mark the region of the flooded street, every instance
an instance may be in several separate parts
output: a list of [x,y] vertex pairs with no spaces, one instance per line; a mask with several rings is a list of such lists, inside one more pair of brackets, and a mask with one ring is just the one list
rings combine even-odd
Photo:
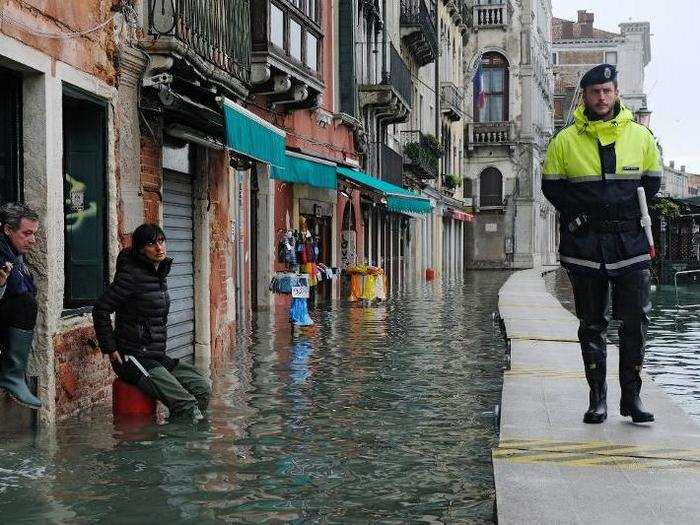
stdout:
[[0,514],[3,522],[80,523],[141,523],[147,515],[165,523],[223,523],[491,522],[493,509],[493,486],[490,451],[497,441],[493,411],[500,398],[503,348],[492,329],[491,314],[496,308],[498,290],[509,274],[502,272],[472,272],[458,283],[408,288],[382,305],[365,308],[345,303],[311,313],[317,324],[312,330],[292,336],[285,315],[257,315],[250,330],[239,334],[237,349],[214,378],[214,393],[207,420],[204,425],[172,424],[130,428],[114,424],[108,408],[62,424],[55,433],[2,436],[0,443]]
[[[678,287],[678,297],[674,285],[658,286],[652,293],[652,304],[651,321],[648,332],[647,352],[645,362],[645,369],[660,386],[694,419],[700,423],[700,307],[692,305],[700,305],[700,287],[696,283]],[[573,312],[573,304],[570,284],[566,275],[562,270],[548,275],[546,279],[550,288],[566,308]],[[607,335],[613,344],[617,344],[617,323],[612,321]]]

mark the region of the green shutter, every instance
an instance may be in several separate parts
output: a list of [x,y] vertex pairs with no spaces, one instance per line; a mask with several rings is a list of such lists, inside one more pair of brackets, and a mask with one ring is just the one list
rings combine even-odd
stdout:
[[64,210],[65,232],[65,307],[73,308],[92,304],[101,295],[104,286],[105,268],[105,225],[107,198],[105,191],[105,108],[90,101],[64,96]]

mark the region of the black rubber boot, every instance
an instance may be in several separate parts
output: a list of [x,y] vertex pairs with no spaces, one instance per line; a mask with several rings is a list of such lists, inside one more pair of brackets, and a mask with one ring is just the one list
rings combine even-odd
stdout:
[[33,331],[24,330],[11,327],[7,329],[6,347],[0,356],[0,388],[4,388],[14,400],[23,405],[35,410],[41,408],[41,402],[29,389],[26,383],[25,373],[33,338]]
[[632,417],[632,421],[635,423],[653,422],[655,420],[653,413],[646,411],[639,395],[642,383],[640,374],[642,366],[640,362],[636,363],[630,362],[621,355],[620,366],[620,379],[621,389],[620,414],[624,417]]
[[583,423],[594,424],[599,424],[604,422],[607,418],[607,403],[606,366],[605,361],[600,362],[586,363],[586,378],[590,388],[589,399],[589,407],[583,418]]

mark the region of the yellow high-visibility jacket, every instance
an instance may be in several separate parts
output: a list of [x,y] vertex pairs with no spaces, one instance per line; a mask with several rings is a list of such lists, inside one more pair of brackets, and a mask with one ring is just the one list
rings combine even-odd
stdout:
[[[583,105],[576,109],[574,123],[562,130],[552,138],[548,148],[542,179],[542,189],[545,196],[560,213],[561,239],[559,249],[561,263],[571,271],[603,273],[611,276],[623,274],[631,270],[648,267],[650,263],[649,244],[640,224],[639,230],[613,232],[595,225],[628,224],[641,218],[636,189],[641,186],[645,188],[647,200],[651,200],[660,189],[662,166],[659,151],[653,135],[646,127],[635,122],[630,111],[620,103],[616,106],[616,117],[608,121],[590,120]],[[585,217],[582,226],[572,233],[568,226],[577,218]]]

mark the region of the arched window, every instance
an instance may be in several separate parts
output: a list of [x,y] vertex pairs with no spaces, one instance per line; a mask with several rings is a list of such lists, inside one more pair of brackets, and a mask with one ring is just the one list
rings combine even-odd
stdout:
[[481,208],[488,207],[499,207],[503,205],[502,190],[502,173],[497,169],[492,167],[488,167],[480,174],[479,185],[479,202]]
[[508,61],[501,53],[489,52],[482,55],[482,70],[483,88],[486,95],[486,100],[483,108],[479,108],[475,99],[474,115],[478,117],[478,122],[501,122],[508,121],[508,102],[509,80]]

